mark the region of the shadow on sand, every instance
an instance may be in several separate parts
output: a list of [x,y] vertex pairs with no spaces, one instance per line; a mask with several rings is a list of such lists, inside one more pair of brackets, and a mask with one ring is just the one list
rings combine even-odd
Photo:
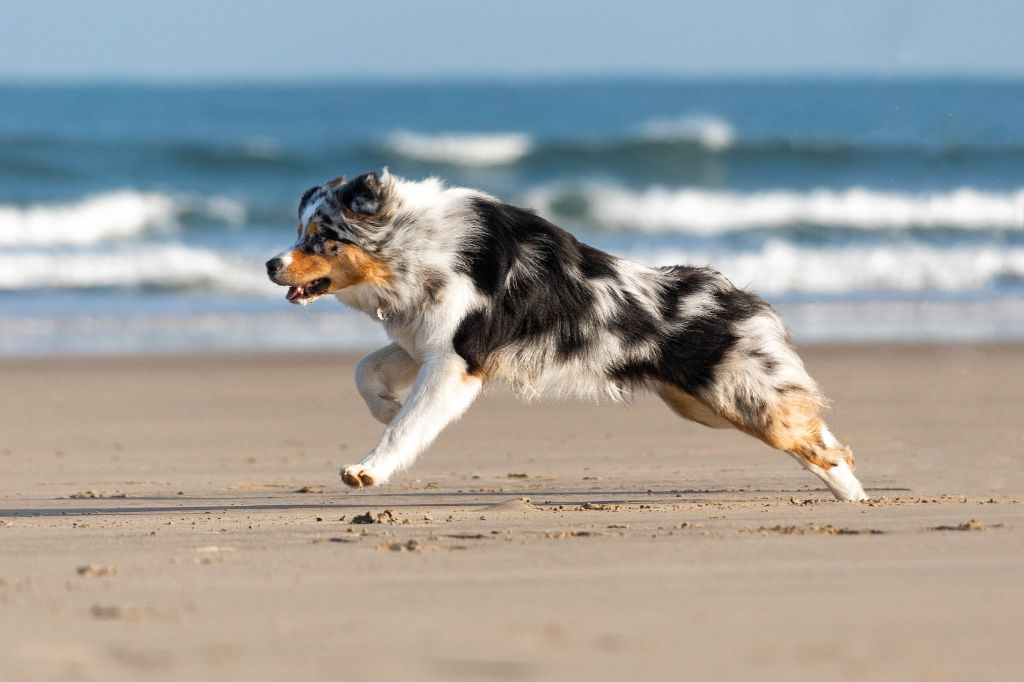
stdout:
[[[328,497],[320,503],[290,503],[285,496],[246,498],[235,497],[225,498],[142,497],[123,498],[131,501],[153,503],[148,505],[136,505],[126,502],[113,507],[108,500],[97,499],[97,506],[80,506],[0,509],[0,518],[61,516],[252,512],[256,511],[317,510],[340,510],[361,511],[369,507],[408,508],[423,507],[451,509],[492,505],[495,498],[512,499],[527,497],[539,506],[578,505],[584,503],[621,505],[714,502],[748,502],[753,495],[823,495],[827,504],[834,501],[824,488],[791,490],[701,489],[636,492],[590,491],[491,491],[454,493],[440,490],[420,492],[402,491],[373,493],[363,492],[356,496]],[[910,492],[909,488],[867,488],[873,494]],[[303,493],[287,493],[291,496]]]

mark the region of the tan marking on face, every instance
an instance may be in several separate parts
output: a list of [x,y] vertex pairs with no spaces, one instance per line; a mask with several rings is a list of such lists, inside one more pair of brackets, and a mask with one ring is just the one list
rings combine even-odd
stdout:
[[322,277],[330,279],[331,283],[327,292],[334,292],[357,284],[368,284],[380,286],[390,286],[393,281],[393,275],[387,264],[383,261],[355,245],[344,244],[333,254],[311,254],[297,248],[291,252],[291,262],[278,277],[279,282],[286,285],[300,286]]
[[380,286],[390,286],[393,282],[393,275],[389,266],[383,261],[357,246],[352,244],[344,244],[331,259],[335,264],[332,270],[332,282],[336,278],[340,281],[349,280],[344,286],[350,286],[354,284],[370,284]]
[[328,277],[330,270],[330,266],[326,259],[319,255],[306,253],[300,249],[295,249],[290,252],[291,259],[287,267],[277,275],[278,282],[285,285],[301,286],[321,277]]

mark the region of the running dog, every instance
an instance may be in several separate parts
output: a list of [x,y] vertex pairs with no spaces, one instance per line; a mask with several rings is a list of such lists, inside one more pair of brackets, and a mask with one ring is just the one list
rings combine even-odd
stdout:
[[[709,427],[734,427],[788,454],[821,479],[838,500],[868,500],[854,472],[853,453],[833,436],[821,417],[826,401],[792,346],[786,328],[772,308],[757,295],[736,287],[714,269],[688,266],[644,267],[589,246],[530,210],[514,207],[480,191],[446,186],[436,178],[411,182],[384,171],[347,180],[342,177],[306,191],[298,204],[298,242],[265,264],[271,281],[287,288],[286,300],[303,305],[328,294],[380,321],[393,342],[361,359],[355,370],[358,389],[374,417],[387,426],[379,443],[362,462],[341,469],[342,480],[351,487],[381,485],[412,464],[448,424],[463,414],[488,382],[501,381],[528,397],[549,393],[621,401],[637,390],[653,390],[679,415]],[[403,404],[398,393],[412,386]]]

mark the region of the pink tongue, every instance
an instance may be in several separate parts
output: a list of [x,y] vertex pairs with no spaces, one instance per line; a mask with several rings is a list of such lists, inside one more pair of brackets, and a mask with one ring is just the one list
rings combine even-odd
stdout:
[[286,300],[291,301],[295,300],[300,294],[300,288],[293,286],[288,289],[286,296]]

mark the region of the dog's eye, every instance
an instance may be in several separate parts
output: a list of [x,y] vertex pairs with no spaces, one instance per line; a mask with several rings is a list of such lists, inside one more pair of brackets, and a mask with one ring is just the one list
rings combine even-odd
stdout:
[[346,245],[355,245],[355,242],[349,239],[339,236],[334,237],[330,237],[326,238],[326,240],[335,244]]

